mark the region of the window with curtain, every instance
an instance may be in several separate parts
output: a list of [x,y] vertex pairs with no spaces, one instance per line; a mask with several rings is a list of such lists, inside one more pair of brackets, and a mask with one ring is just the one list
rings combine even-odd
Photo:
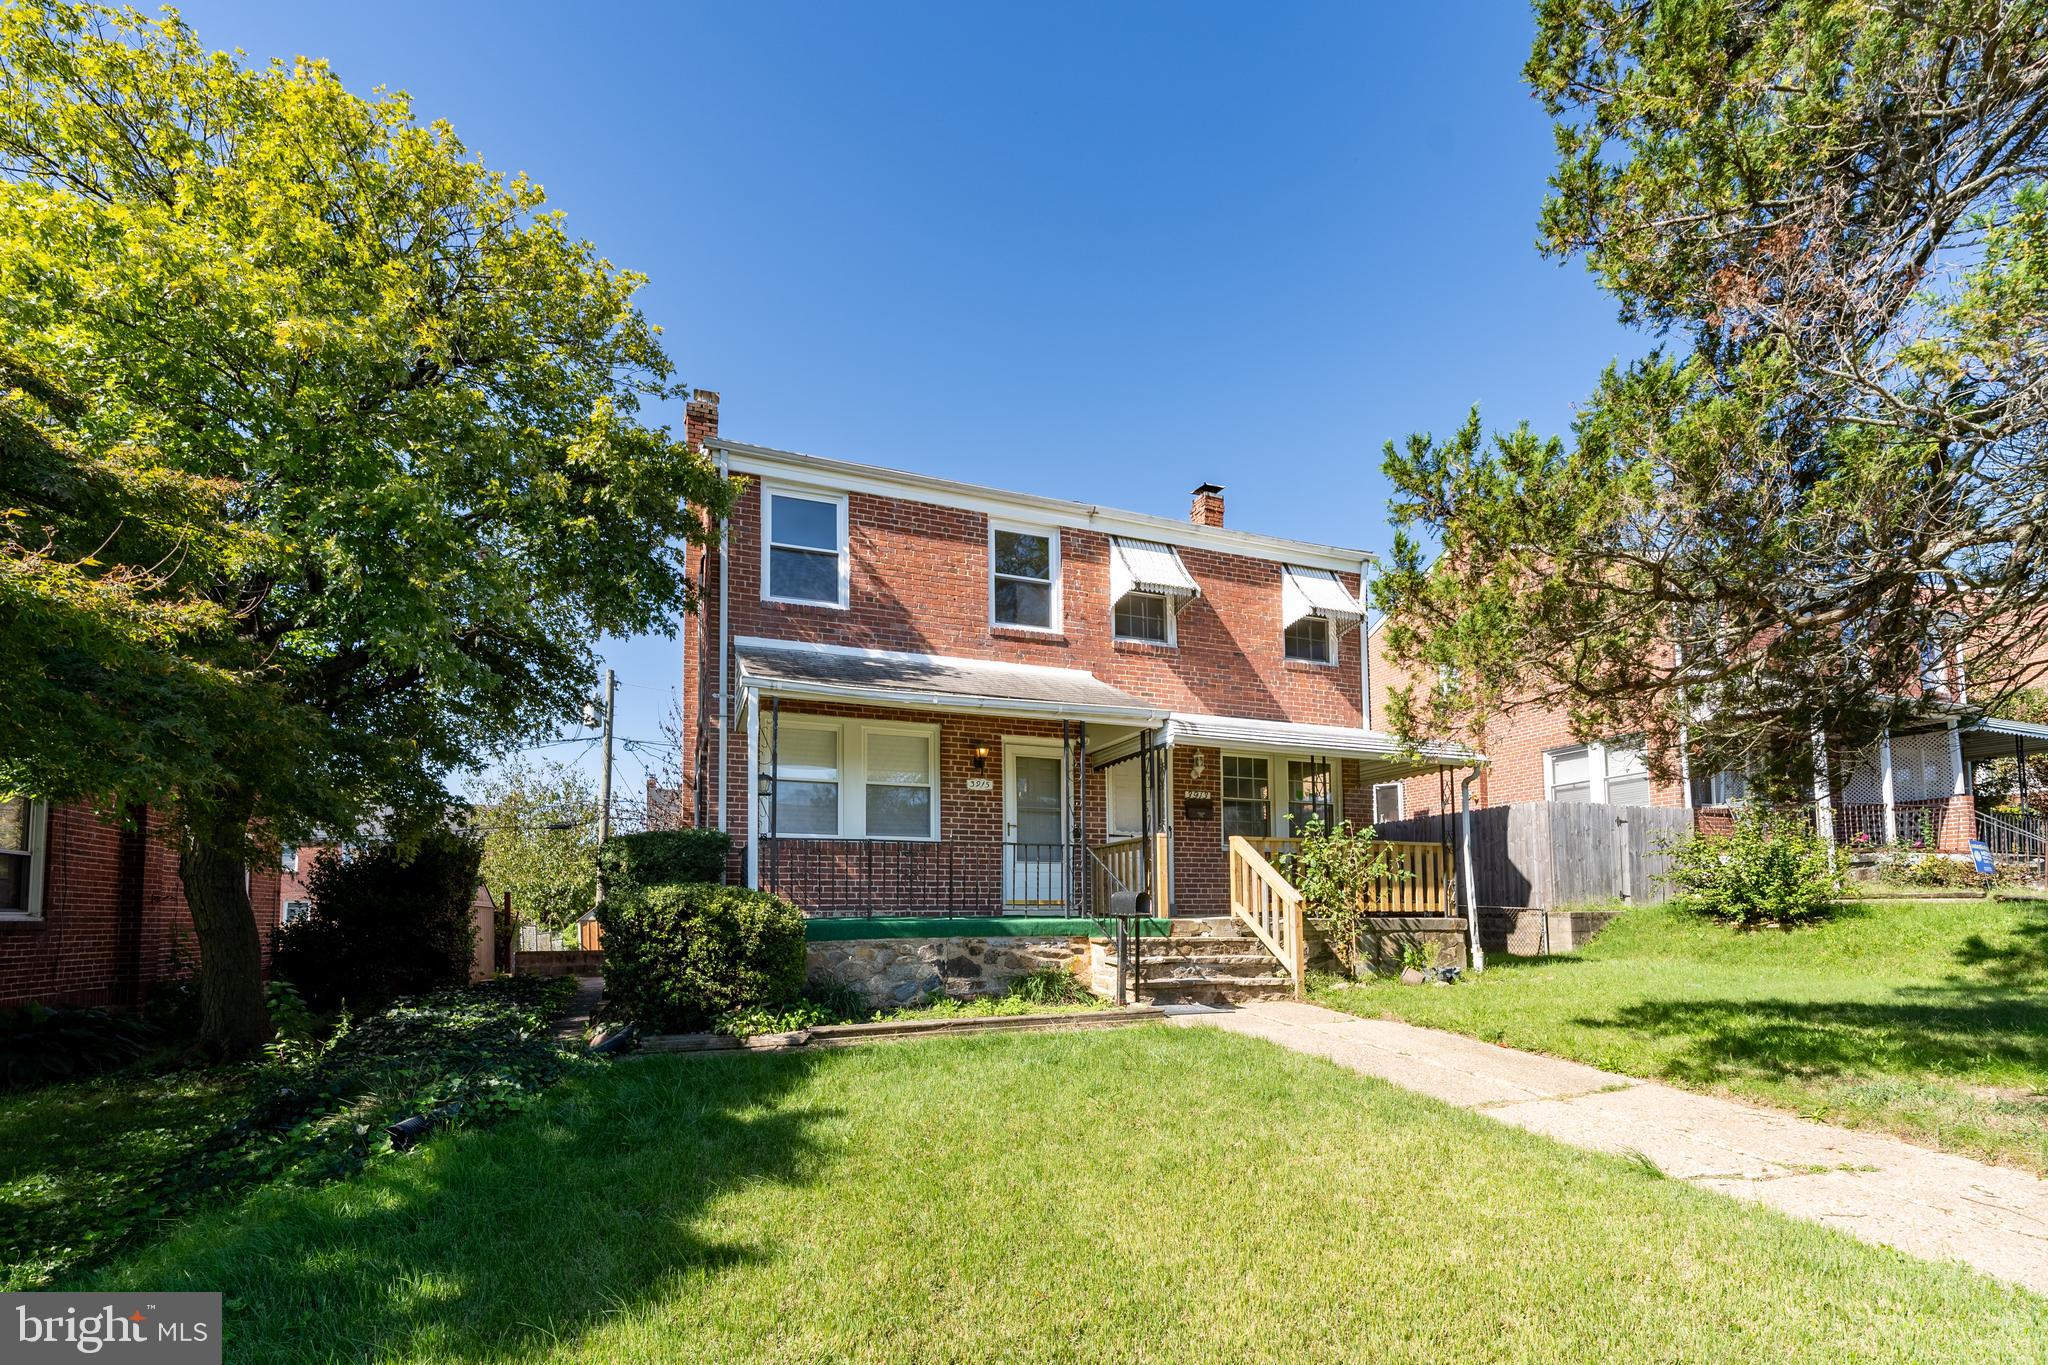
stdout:
[[1268,760],[1263,757],[1224,755],[1221,761],[1221,802],[1223,834],[1226,839],[1234,835],[1256,838],[1267,837],[1271,831],[1271,798]]
[[1651,801],[1651,788],[1645,749],[1639,744],[1611,744],[1603,746],[1606,781],[1606,803],[1613,805],[1649,805]]
[[[1144,810],[1140,789],[1144,759],[1132,759],[1109,767],[1104,771],[1106,820],[1108,832],[1117,837],[1135,837],[1142,834]],[[1160,813],[1154,811],[1153,818],[1157,821]]]
[[761,729],[761,771],[769,775],[775,804],[771,813],[769,794],[762,794],[759,824],[764,835],[772,829],[780,836],[834,836],[840,832],[839,804],[840,786],[840,730],[782,722],[778,737],[767,724]]
[[1374,823],[1399,820],[1403,818],[1403,790],[1400,783],[1378,783],[1373,787]]
[[1551,751],[1547,756],[1547,799],[1563,802],[1589,803],[1593,800],[1591,754],[1585,746]]
[[935,766],[932,760],[933,740],[928,732],[911,733],[869,729],[865,736],[865,831],[868,838],[930,839],[937,834],[933,827]]

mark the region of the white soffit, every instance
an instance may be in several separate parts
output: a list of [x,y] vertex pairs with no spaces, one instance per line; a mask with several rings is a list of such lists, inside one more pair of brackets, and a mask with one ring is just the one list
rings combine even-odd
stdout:
[[1292,625],[1311,616],[1320,616],[1330,621],[1339,634],[1361,625],[1365,615],[1365,608],[1344,586],[1334,574],[1326,570],[1283,565],[1283,625]]

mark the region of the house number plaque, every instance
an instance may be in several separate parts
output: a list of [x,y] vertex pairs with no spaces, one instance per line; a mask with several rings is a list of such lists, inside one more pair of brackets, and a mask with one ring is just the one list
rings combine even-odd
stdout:
[[985,777],[970,777],[965,780],[966,790],[974,792],[989,792],[993,790],[993,779]]

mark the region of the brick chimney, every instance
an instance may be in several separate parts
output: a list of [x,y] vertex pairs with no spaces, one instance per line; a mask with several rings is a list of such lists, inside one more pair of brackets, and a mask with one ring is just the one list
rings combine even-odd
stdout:
[[692,448],[702,448],[718,435],[720,394],[715,391],[695,389],[685,407],[685,444]]
[[1224,511],[1223,486],[1204,482],[1194,489],[1190,517],[1192,523],[1202,526],[1220,528],[1224,525]]

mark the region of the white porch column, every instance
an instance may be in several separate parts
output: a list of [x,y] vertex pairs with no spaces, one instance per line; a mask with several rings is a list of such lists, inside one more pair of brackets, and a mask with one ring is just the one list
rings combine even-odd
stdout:
[[1815,807],[1815,830],[1818,835],[1832,844],[1834,837],[1834,825],[1829,778],[1829,769],[1824,736],[1816,730],[1812,739],[1816,767],[1813,792]]
[[[1954,798],[1962,798],[1970,794],[1960,743],[1960,729],[1952,718],[1948,723],[1948,734],[1953,775],[1952,794]],[[1978,837],[1973,817],[1972,825],[1963,830],[1963,838],[1967,840]],[[1938,847],[1940,840],[1940,830],[1937,826],[1936,837]],[[1944,811],[1944,824],[1947,815]]]
[[745,802],[746,817],[743,826],[747,839],[746,886],[755,889],[759,888],[759,846],[757,825],[759,805],[759,707],[751,704],[753,692],[743,692],[742,705],[746,719],[747,775]]
[[1887,845],[1897,844],[1898,834],[1891,737],[1888,726],[1880,735],[1879,746],[1879,758],[1883,809],[1884,813],[1884,840]]

